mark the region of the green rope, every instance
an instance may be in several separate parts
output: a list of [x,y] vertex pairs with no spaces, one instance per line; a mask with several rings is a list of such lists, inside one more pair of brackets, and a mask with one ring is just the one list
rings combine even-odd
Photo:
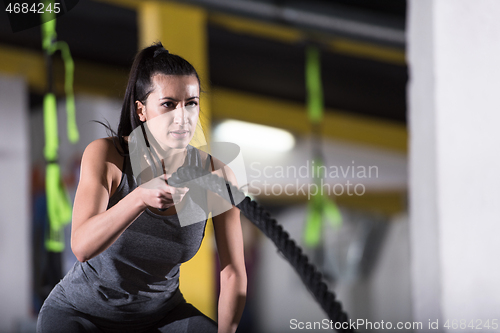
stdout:
[[[326,176],[322,174],[323,161],[320,156],[315,156],[314,159],[313,181],[317,186],[319,192],[312,196],[308,206],[304,236],[305,244],[310,247],[315,247],[321,242],[323,223],[324,217],[331,223],[333,227],[340,227],[342,223],[342,216],[337,206],[326,194],[321,191],[321,180]],[[324,105],[321,78],[320,53],[316,47],[310,46],[306,48],[306,63],[305,70],[307,97],[308,113],[309,120],[316,128],[320,126],[323,118],[323,111]],[[318,151],[315,152],[319,155]]]
[[[41,27],[42,35],[42,48],[47,51],[52,47],[52,43],[56,38],[56,14],[52,11],[42,11],[42,23]],[[44,8],[47,8],[48,4],[53,2],[45,0],[44,3]]]
[[77,143],[79,140],[79,134],[76,122],[75,102],[74,97],[73,87],[74,73],[74,64],[67,42],[59,41],[55,43],[55,50],[61,51],[61,55],[64,63],[65,69],[65,87],[66,101],[67,123],[67,127],[68,137],[71,143]]
[[[64,249],[64,226],[71,221],[72,209],[70,201],[62,183],[60,167],[58,161],[58,150],[59,144],[58,131],[57,108],[56,98],[53,92],[48,92],[44,98],[44,118],[45,140],[44,156],[47,162],[46,173],[46,185],[47,207],[49,222],[49,232],[45,244],[47,250],[54,252],[62,252]],[[73,89],[74,65],[67,43],[63,42],[56,42],[56,26],[55,13],[44,11],[42,15],[42,38],[42,47],[48,56],[53,55],[57,50],[61,51],[62,56],[65,68],[65,83],[67,118],[67,126],[69,139],[73,144],[79,141],[79,135],[76,123],[74,98]],[[53,1],[44,1],[46,6]]]
[[56,102],[56,96],[52,93],[47,93],[44,97],[43,105],[44,119],[45,141],[44,154],[46,161],[53,161],[57,160],[58,156],[58,126]]
[[319,50],[315,47],[309,45],[306,49],[306,80],[307,100],[309,120],[313,123],[320,123],[323,117],[323,90],[321,80],[320,55]]

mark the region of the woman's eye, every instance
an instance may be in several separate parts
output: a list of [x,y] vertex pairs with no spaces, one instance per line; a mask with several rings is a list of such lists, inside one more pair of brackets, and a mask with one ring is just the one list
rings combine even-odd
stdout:
[[187,106],[192,107],[196,107],[198,104],[199,103],[195,101],[191,101],[187,103]]
[[170,102],[166,102],[162,104],[163,106],[167,108],[171,108],[174,107],[174,103],[169,101]]

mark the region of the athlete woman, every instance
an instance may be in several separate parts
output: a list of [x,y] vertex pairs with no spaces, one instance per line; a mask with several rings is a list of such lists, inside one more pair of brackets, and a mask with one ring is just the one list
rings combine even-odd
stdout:
[[[80,179],[74,203],[71,237],[71,247],[78,260],[72,269],[51,292],[40,311],[37,328],[37,333],[108,332],[235,332],[244,307],[246,292],[246,278],[239,210],[234,207],[213,217],[213,224],[220,266],[220,289],[217,324],[184,300],[179,290],[179,266],[197,253],[205,232],[206,218],[214,203],[213,197],[197,190],[168,186],[168,177],[182,165],[194,165],[209,170],[235,184],[234,174],[219,161],[208,154],[189,145],[194,134],[200,111],[200,80],[193,66],[181,57],[170,53],[158,43],[139,51],[132,67],[122,108],[119,126],[115,136],[94,141],[86,148],[82,158]],[[160,169],[162,175],[138,178],[133,171],[129,149],[131,132],[140,127],[147,127],[156,144],[151,146],[152,153],[160,158],[149,161],[151,169]],[[181,206],[197,222],[182,226],[177,213]]]

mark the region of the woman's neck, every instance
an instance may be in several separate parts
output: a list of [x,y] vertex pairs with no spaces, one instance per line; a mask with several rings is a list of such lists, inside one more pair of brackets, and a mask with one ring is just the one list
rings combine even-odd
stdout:
[[163,169],[163,173],[170,174],[174,173],[179,168],[183,165],[187,154],[187,148],[174,149],[170,148],[171,149],[165,150],[160,148],[157,152],[162,164],[162,165],[158,166]]
[[[164,148],[160,146],[156,143],[150,144],[150,148],[146,148],[150,151],[151,158],[144,157],[144,161],[140,163],[149,164],[150,167],[157,170],[156,175],[152,176],[155,177],[161,174],[168,174],[170,175],[177,171],[177,169],[183,165],[187,155],[187,147],[175,149],[176,148]],[[123,139],[128,143],[130,137],[127,136]],[[153,163],[154,167],[150,164]]]

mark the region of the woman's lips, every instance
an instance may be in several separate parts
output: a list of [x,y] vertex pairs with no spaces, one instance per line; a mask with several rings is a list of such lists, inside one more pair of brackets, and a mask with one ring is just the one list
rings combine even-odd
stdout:
[[178,131],[170,131],[170,133],[174,138],[178,139],[182,139],[188,137],[189,131],[184,130],[180,130]]

